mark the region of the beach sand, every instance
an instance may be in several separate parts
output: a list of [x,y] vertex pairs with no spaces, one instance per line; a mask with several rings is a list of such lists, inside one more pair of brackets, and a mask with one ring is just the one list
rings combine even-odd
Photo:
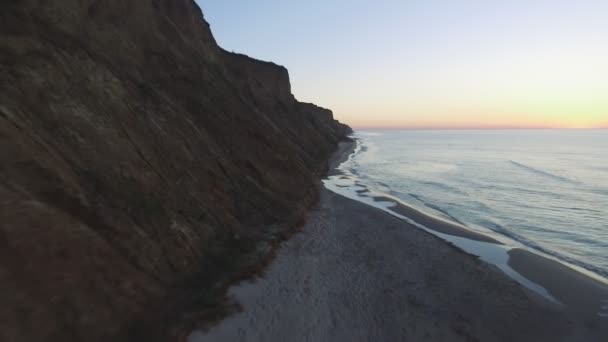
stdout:
[[[555,304],[522,287],[496,268],[428,233],[381,210],[344,197],[322,188],[319,205],[309,215],[303,229],[282,245],[275,259],[261,277],[232,286],[230,294],[244,309],[206,331],[194,331],[189,338],[190,342],[213,341],[608,341],[605,328],[608,321],[593,313],[598,300],[604,295],[602,284],[596,283],[560,264],[522,250],[512,249],[510,265],[540,285],[556,281],[568,283],[546,289],[566,305]],[[344,160],[350,149],[343,145],[332,161],[332,168]],[[432,227],[437,222],[426,221]]]

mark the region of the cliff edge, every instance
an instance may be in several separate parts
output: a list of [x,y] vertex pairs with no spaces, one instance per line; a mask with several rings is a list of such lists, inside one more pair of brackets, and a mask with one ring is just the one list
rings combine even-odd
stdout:
[[216,43],[200,10],[192,0],[79,0],[49,1],[21,0],[0,4],[0,303],[0,341],[108,341],[124,336],[134,321],[195,274],[203,291],[210,291],[231,272],[235,274],[263,259],[274,243],[296,226],[318,195],[317,181],[338,141],[351,132],[350,128],[334,120],[329,110],[296,101],[292,94],[286,68],[222,50]]

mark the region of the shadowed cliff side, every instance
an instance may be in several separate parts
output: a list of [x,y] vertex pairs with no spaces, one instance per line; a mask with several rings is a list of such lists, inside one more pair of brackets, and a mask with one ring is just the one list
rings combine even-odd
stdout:
[[291,92],[286,68],[219,49],[200,10],[192,0],[79,0],[51,1],[20,0],[0,4],[0,254],[0,341],[46,341],[107,340],[119,335],[153,303],[168,295],[177,284],[197,273],[209,287],[231,269],[239,269],[238,259],[264,248],[295,225],[317,197],[317,178],[324,169],[327,157],[351,129],[333,119],[331,111],[296,101]]

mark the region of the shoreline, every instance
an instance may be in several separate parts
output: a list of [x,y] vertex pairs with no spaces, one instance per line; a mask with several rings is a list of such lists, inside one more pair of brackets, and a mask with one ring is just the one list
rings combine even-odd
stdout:
[[[249,340],[279,341],[287,339],[330,340],[398,339],[469,340],[576,341],[580,340],[601,341],[608,337],[604,318],[592,315],[593,307],[587,300],[574,311],[566,305],[558,305],[517,284],[502,271],[452,243],[370,204],[347,198],[322,186],[319,207],[310,213],[301,231],[282,244],[264,276],[232,286],[229,294],[243,306],[243,311],[227,318],[218,325],[206,331],[194,331],[189,338],[190,342]],[[575,277],[569,268],[551,267],[540,273],[549,260],[537,255],[530,256],[512,249],[509,253],[509,264],[534,282],[568,281],[570,285],[565,289],[579,288],[579,281],[589,281],[583,274]],[[348,159],[355,146],[342,143],[339,149],[329,161],[329,176],[341,177],[342,172],[334,167]],[[577,302],[579,294],[566,290],[572,297],[567,303]],[[604,295],[601,291],[590,297],[592,301]],[[496,245],[482,240],[477,243]]]
[[510,257],[509,264],[522,275],[546,288],[549,293],[575,313],[586,317],[603,319],[606,326],[605,332],[608,334],[608,307],[604,307],[608,302],[608,286],[601,282],[575,270],[559,262],[521,248],[513,248],[508,253]]
[[352,140],[342,141],[338,143],[338,147],[336,151],[330,157],[327,163],[328,165],[327,177],[341,174],[341,171],[339,170],[339,166],[350,158],[350,157],[356,149],[357,145],[356,139],[348,138]]
[[[566,263],[520,247],[507,246],[503,243],[487,235],[469,229],[456,223],[449,222],[425,213],[398,200],[387,196],[368,196],[369,189],[362,184],[356,183],[358,189],[354,191],[358,197],[370,197],[374,202],[393,203],[383,208],[389,215],[393,215],[400,219],[404,217],[423,226],[422,229],[438,237],[447,244],[453,245],[464,253],[476,257],[481,256],[454,243],[452,239],[446,239],[444,235],[495,245],[506,246],[507,259],[503,267],[498,267],[506,276],[518,282],[521,287],[526,291],[530,298],[539,301],[542,305],[561,306],[575,315],[582,315],[586,325],[594,326],[602,336],[608,337],[608,284],[575,269]],[[339,169],[340,165],[349,159],[356,149],[357,141],[353,138],[353,143],[346,147],[340,145],[338,150],[331,159],[329,176],[344,175],[344,171]],[[348,197],[371,207],[378,208],[358,199]],[[482,260],[491,266],[495,263],[486,260]],[[525,278],[525,282],[520,281],[516,278]],[[603,276],[595,275],[603,280]],[[345,195],[335,192],[339,195]]]
[[[471,255],[481,257],[485,262],[496,265],[509,277],[519,282],[522,287],[531,292],[531,296],[540,296],[543,300],[567,306],[577,313],[593,319],[598,318],[605,319],[608,326],[608,282],[602,277],[596,274],[590,275],[576,269],[567,263],[524,248],[509,246],[485,234],[471,230],[464,226],[443,220],[423,212],[389,196],[365,195],[371,191],[365,186],[355,182],[356,196],[345,196],[344,192],[331,190],[341,195],[382,210],[401,219],[405,218],[421,225],[421,229],[429,231],[447,243],[454,244],[464,252]],[[500,246],[505,248],[496,249],[506,254],[506,260],[502,261],[502,265],[497,265],[493,261],[484,259],[495,259],[494,256],[486,258],[480,253],[475,253],[476,248],[471,248],[468,243],[458,243],[458,238]],[[344,171],[336,170],[333,175],[339,174],[344,175]],[[368,203],[364,199],[371,199],[373,203]],[[348,158],[339,157],[346,162]],[[517,280],[524,277],[525,281]],[[347,186],[338,186],[343,189]],[[376,203],[384,204],[378,206]]]
[[[400,202],[396,202],[394,206],[388,209],[396,213],[407,217],[434,231],[445,234],[464,238],[476,241],[491,243],[499,245],[504,245],[501,242],[481,233],[475,232],[459,225],[433,217]],[[376,201],[395,201],[391,198],[382,196],[375,196],[372,198]]]
[[[425,226],[432,226],[434,231],[454,236],[466,238],[472,240],[497,244],[502,245],[503,243],[489,236],[476,232],[457,224],[434,217],[417,209],[405,204],[394,198],[386,196],[372,196],[366,195],[370,191],[367,187],[360,184],[355,184],[359,187],[364,188],[356,190],[357,195],[361,197],[370,197],[376,202],[393,202],[393,206],[387,209],[395,213],[409,218]],[[350,158],[356,148],[356,138],[352,143],[348,142],[344,142],[340,143],[339,147],[328,163],[329,165],[328,177],[340,175],[345,173],[338,168],[341,164]]]

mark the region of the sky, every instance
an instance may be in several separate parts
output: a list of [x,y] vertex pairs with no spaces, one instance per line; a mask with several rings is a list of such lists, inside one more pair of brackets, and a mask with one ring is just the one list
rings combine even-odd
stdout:
[[332,109],[336,118],[357,128],[608,128],[608,1],[514,0],[422,0],[418,1],[396,0],[315,0],[301,1],[279,0],[197,0],[218,42],[223,48],[286,66],[289,70],[293,94],[300,100]]

